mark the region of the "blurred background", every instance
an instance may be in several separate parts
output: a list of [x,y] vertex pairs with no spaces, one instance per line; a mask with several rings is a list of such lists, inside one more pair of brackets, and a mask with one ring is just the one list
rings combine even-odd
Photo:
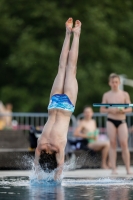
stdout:
[[[10,102],[13,106],[13,112],[47,112],[47,107],[49,100],[49,95],[57,70],[60,53],[65,34],[65,22],[69,17],[73,17],[74,20],[79,19],[82,23],[82,30],[79,55],[77,76],[79,87],[78,99],[74,115],[81,113],[84,105],[93,104],[93,102],[101,102],[103,93],[109,90],[108,81],[109,74],[113,72],[120,74],[124,74],[130,79],[132,79],[133,71],[133,0],[127,0],[123,2],[119,1],[105,0],[89,0],[80,1],[66,0],[62,1],[46,0],[45,1],[39,0],[14,0],[10,1],[6,0],[1,0],[0,3],[0,59],[0,100],[5,104]],[[133,101],[132,87],[128,86],[123,87],[131,95],[131,101]],[[98,111],[97,107],[94,111]]]

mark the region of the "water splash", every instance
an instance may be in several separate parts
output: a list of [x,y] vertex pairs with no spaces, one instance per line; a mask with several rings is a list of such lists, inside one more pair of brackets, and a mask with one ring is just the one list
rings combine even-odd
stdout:
[[61,184],[61,182],[63,178],[62,175],[56,182],[54,179],[57,169],[54,170],[50,172],[47,170],[48,171],[43,171],[41,167],[40,166],[40,165],[35,166],[34,163],[33,161],[33,163],[32,170],[29,177],[30,179],[30,185],[33,186],[44,186],[53,185],[57,185]]
[[20,155],[22,156],[18,155],[17,158],[19,158],[15,160],[15,161],[17,168],[25,170],[26,169],[27,170],[28,168],[28,170],[32,169],[34,157],[30,155],[24,154],[26,155]]
[[61,185],[62,182],[64,177],[64,172],[67,171],[72,170],[76,168],[76,157],[73,157],[72,155],[71,159],[64,163],[63,167],[61,167],[61,169],[62,172],[59,178],[55,182],[54,178],[56,174],[60,169],[60,168],[58,168],[52,171],[53,172],[43,171],[42,168],[41,169],[40,165],[35,166],[33,161],[32,164],[32,170],[30,174],[30,182],[31,186],[40,186],[57,185]]
[[81,154],[79,157],[75,158],[77,157],[73,154],[69,160],[65,162],[62,168],[62,173],[60,177],[56,182],[54,179],[55,175],[58,170],[61,170],[58,168],[49,173],[48,171],[43,171],[40,165],[34,166],[34,163],[32,159],[32,170],[30,176],[30,183],[32,186],[43,185],[58,185],[62,183],[64,176],[64,172],[77,169],[78,166],[80,168],[86,160],[87,156],[88,158],[88,153],[85,154]]

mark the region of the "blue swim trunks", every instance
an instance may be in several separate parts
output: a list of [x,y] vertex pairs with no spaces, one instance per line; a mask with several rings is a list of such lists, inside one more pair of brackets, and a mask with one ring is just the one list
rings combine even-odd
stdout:
[[71,102],[69,98],[66,94],[56,94],[52,96],[49,103],[48,107],[48,111],[50,109],[62,109],[67,111],[74,112],[75,107],[74,106]]

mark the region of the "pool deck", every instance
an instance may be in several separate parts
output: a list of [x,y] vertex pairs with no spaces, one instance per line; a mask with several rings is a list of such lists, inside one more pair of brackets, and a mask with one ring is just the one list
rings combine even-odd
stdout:
[[[109,177],[122,178],[120,177],[125,178],[129,178],[133,177],[133,175],[128,175],[127,176],[126,171],[124,166],[118,166],[117,171],[118,171],[118,175],[111,175],[111,170],[95,169],[82,169],[78,170],[68,171],[64,173],[64,178],[98,178]],[[13,170],[5,171],[1,170],[0,173],[0,177],[11,176],[29,176],[31,172],[32,171],[17,170],[11,171]],[[133,172],[133,167],[131,167],[131,171]]]

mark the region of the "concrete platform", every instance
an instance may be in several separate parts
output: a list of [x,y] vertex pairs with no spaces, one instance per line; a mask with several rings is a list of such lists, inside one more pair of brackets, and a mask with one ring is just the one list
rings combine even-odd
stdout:
[[22,130],[2,130],[4,131],[0,131],[0,149],[10,149],[8,148],[13,149],[21,148],[25,149],[23,148],[28,148],[29,146],[29,136],[26,132],[25,134]]
[[[68,171],[64,173],[64,178],[86,178],[84,179],[89,178],[99,178],[110,177],[114,178],[112,177],[119,178],[133,178],[133,175],[127,175],[126,172],[125,167],[121,166],[118,166],[118,175],[111,175],[111,170],[95,169],[82,169],[78,170]],[[11,176],[29,176],[31,172],[30,170],[22,171],[24,170],[20,171],[21,170],[17,171],[18,170],[14,171],[0,171],[0,177]],[[131,167],[131,171],[133,172],[133,167]]]

